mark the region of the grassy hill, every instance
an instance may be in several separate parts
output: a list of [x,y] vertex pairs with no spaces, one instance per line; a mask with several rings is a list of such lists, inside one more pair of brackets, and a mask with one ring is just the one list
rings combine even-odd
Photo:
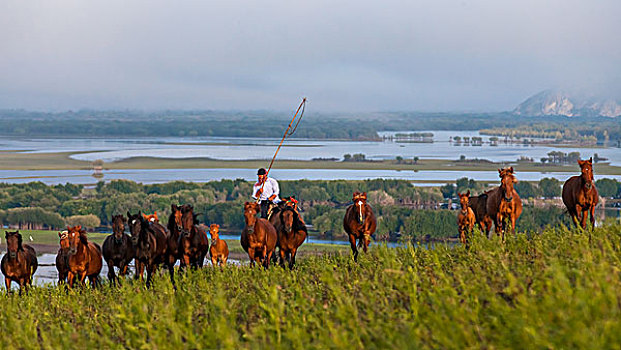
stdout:
[[563,229],[548,229],[541,234],[510,236],[504,246],[494,239],[475,238],[470,249],[437,245],[430,249],[411,247],[395,248],[375,247],[355,264],[347,252],[303,259],[295,271],[273,268],[267,271],[243,265],[189,272],[179,280],[176,293],[165,276],[157,277],[153,290],[145,290],[141,284],[128,281],[120,288],[103,287],[97,290],[65,291],[55,287],[33,288],[28,296],[4,295],[0,301],[1,347],[7,348],[250,348],[619,348],[621,341],[621,225],[610,225],[588,233]]

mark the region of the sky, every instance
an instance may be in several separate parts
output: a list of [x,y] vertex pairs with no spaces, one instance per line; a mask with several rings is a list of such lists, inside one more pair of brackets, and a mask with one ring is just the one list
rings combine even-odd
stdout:
[[621,87],[621,0],[362,0],[354,1],[324,0],[303,1],[245,0],[208,1],[116,0],[1,0],[0,5],[0,108],[52,111],[88,109],[131,109],[290,110],[296,107],[303,96],[308,97],[310,109],[326,112],[398,111],[509,111],[532,94],[551,88],[576,88],[616,95]]

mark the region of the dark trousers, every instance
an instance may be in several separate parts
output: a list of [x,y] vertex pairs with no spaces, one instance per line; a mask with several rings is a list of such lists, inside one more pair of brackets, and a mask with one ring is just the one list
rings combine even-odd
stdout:
[[272,202],[268,200],[263,200],[260,202],[261,214],[261,218],[267,219],[270,206]]

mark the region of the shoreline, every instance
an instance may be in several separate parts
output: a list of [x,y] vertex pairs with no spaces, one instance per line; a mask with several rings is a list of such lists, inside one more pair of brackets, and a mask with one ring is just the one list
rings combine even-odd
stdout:
[[[400,164],[393,160],[352,162],[317,160],[277,160],[275,164],[279,169],[315,169],[338,170],[375,170],[420,171],[494,171],[505,166],[512,165],[519,172],[544,172],[548,173],[563,172],[578,173],[579,168],[574,164],[556,165],[546,165],[538,163],[526,163],[514,161],[496,162],[481,160],[477,162],[471,160],[463,161],[444,159],[420,159],[417,164]],[[104,170],[125,170],[134,169],[138,170],[161,169],[254,169],[265,166],[268,160],[257,159],[239,160],[216,160],[208,158],[186,158],[182,159],[149,157],[133,157],[117,161],[105,163]],[[55,170],[77,170],[92,171],[91,162],[75,160],[69,157],[82,152],[33,153],[0,152],[0,170],[32,171]],[[621,175],[621,167],[612,165],[608,163],[596,163],[595,168],[597,175]]]

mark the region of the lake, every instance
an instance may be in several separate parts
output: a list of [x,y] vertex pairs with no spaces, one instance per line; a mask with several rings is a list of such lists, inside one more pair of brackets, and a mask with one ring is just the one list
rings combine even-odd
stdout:
[[[71,158],[84,161],[99,159],[109,162],[135,157],[185,158],[200,157],[224,160],[270,159],[280,140],[259,138],[197,137],[166,137],[133,139],[131,138],[74,138],[64,139],[42,138],[4,138],[0,143],[0,149],[39,153],[54,152],[71,152]],[[570,148],[536,145],[507,144],[474,146],[458,145],[448,140],[452,137],[481,137],[486,141],[489,137],[480,135],[477,131],[430,131],[434,135],[432,143],[406,143],[389,141],[330,141],[324,140],[290,139],[281,150],[278,159],[309,160],[316,158],[342,158],[344,154],[364,153],[369,160],[380,160],[393,159],[397,156],[408,158],[456,160],[462,155],[469,159],[476,158],[498,161],[514,161],[522,156],[533,158],[537,161],[552,151],[572,152],[577,150],[585,158],[597,153],[601,157],[607,157],[612,165],[621,165],[621,149],[606,147],[590,148]],[[423,171],[307,169],[303,171],[287,169],[280,169],[276,166],[272,176],[281,180],[294,180],[303,178],[313,180],[332,180],[339,179],[358,180],[374,178],[399,179],[428,182],[420,185],[437,185],[463,177],[464,173],[457,171]],[[202,182],[215,180],[241,178],[254,181],[256,177],[254,169],[167,169],[131,170],[108,170],[104,172],[104,180],[126,179],[144,183],[157,183],[179,180]],[[82,170],[26,171],[2,170],[0,174],[0,181],[12,183],[39,181],[49,184],[67,183],[90,184],[99,181],[91,176],[91,171]],[[576,173],[520,173],[520,180],[538,180],[544,177],[553,177],[563,180]],[[480,181],[497,181],[497,173],[493,171],[474,171],[466,175]],[[382,132],[380,136],[390,136],[398,132]],[[618,175],[606,177],[621,179]]]

